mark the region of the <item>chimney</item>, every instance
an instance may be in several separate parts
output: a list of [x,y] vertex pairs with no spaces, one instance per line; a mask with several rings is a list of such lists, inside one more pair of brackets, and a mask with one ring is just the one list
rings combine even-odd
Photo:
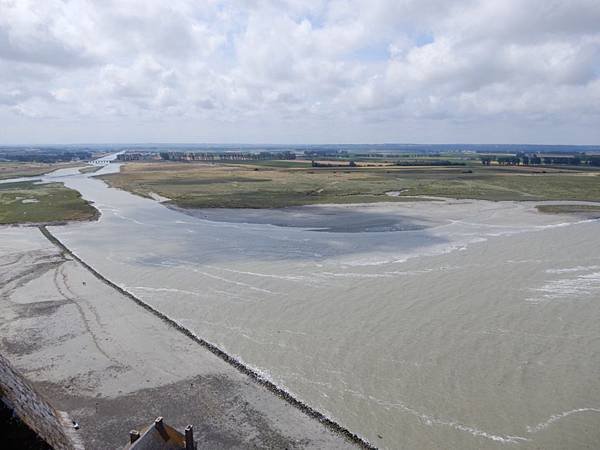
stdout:
[[154,423],[155,428],[159,433],[163,439],[163,440],[168,441],[169,437],[164,425],[163,418],[162,416],[155,419],[155,425]]
[[140,438],[140,434],[139,431],[135,430],[131,430],[129,433],[130,440],[130,444],[132,444]]
[[195,450],[194,440],[193,433],[193,427],[192,425],[188,425],[185,429],[185,440],[186,450]]

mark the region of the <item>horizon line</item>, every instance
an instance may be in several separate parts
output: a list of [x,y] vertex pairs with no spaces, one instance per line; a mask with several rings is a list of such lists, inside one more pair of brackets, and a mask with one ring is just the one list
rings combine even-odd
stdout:
[[395,142],[373,143],[364,142],[350,143],[265,143],[229,142],[101,142],[97,143],[89,142],[65,143],[56,142],[54,143],[0,143],[0,148],[11,147],[39,147],[62,146],[125,146],[129,145],[134,146],[239,146],[258,147],[262,146],[281,147],[289,146],[290,147],[305,146],[309,147],[326,146],[432,146],[533,146],[556,147],[600,147],[600,143],[594,144],[563,144],[529,143],[462,143],[458,142],[436,143],[409,143]]

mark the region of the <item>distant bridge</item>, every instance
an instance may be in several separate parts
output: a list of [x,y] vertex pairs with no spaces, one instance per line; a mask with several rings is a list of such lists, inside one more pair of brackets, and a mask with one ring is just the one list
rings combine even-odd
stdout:
[[111,163],[117,162],[117,156],[123,153],[123,151],[115,153],[112,154],[106,155],[98,159],[90,161],[90,164],[95,165],[107,165]]

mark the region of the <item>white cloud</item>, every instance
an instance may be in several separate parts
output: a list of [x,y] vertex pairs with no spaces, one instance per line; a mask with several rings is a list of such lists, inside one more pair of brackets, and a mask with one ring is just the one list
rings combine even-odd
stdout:
[[[229,0],[112,1],[72,0],[0,0],[0,116],[3,122],[0,141],[41,141],[104,140],[145,140],[144,126],[153,139],[165,141],[193,140],[198,141],[400,141],[465,140],[487,141],[503,132],[488,134],[491,126],[519,131],[521,139],[542,143],[555,136],[556,124],[577,131],[576,142],[594,142],[600,138],[596,125],[600,116],[600,5],[597,0],[477,0],[447,1],[421,0],[243,1]],[[437,126],[439,133],[425,135],[415,121],[427,122],[427,130]],[[574,132],[565,134],[564,142],[573,141]],[[164,129],[159,123],[176,124]]]

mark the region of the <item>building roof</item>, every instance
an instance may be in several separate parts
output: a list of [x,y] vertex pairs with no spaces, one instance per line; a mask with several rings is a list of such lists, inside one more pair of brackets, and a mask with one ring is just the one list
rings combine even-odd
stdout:
[[141,435],[135,430],[129,433],[131,442],[124,448],[128,450],[176,450],[187,449],[189,450],[194,449],[192,426],[188,426],[185,431],[185,436],[172,427],[164,423],[163,418],[159,417],[152,426],[148,427]]

